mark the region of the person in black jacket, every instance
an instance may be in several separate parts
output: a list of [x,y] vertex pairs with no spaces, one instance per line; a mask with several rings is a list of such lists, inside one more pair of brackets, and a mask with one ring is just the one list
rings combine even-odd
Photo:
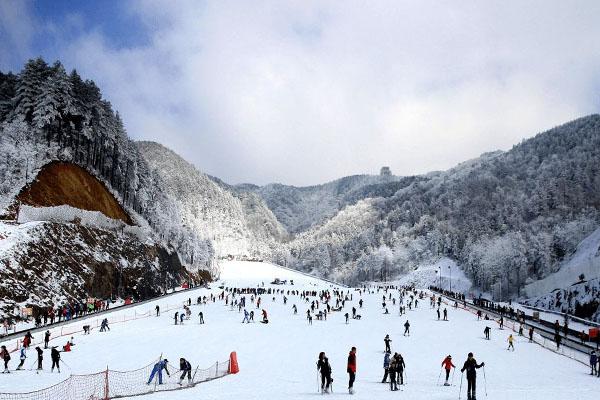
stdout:
[[470,352],[467,359],[464,364],[461,370],[461,373],[465,371],[467,372],[467,400],[476,400],[476,369],[484,367],[485,363],[478,364],[474,358],[472,353]]
[[405,363],[403,358],[401,354],[395,352],[394,357],[396,368],[397,376],[396,380],[399,381],[400,385],[404,385],[404,375]]
[[43,350],[38,346],[37,348],[36,346],[37,356],[37,370],[42,370],[43,352]]
[[188,384],[191,383],[191,370],[192,368],[190,363],[184,358],[180,358],[180,371],[182,371],[182,375],[180,376],[179,385],[182,385],[182,382],[186,375],[187,375],[188,380]]
[[321,377],[321,389],[323,393],[329,393],[331,382],[333,381],[331,377],[332,370],[327,358],[324,352],[320,352],[318,361],[317,362],[317,369],[320,373]]
[[60,372],[60,364],[59,366],[60,358],[60,353],[57,349],[57,346],[53,346],[51,349],[51,356],[52,364],[51,371],[52,373],[55,367],[56,367],[58,371],[59,374]]

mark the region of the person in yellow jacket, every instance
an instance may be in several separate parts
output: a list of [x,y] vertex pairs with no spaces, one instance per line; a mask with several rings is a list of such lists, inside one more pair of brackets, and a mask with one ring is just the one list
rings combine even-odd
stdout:
[[513,352],[515,350],[514,345],[514,339],[512,334],[510,334],[508,338],[508,342],[509,344],[507,350],[511,350],[511,348]]

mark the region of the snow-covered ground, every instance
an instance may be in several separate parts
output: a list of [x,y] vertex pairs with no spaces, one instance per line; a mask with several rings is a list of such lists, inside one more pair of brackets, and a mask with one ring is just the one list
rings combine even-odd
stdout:
[[[138,368],[156,359],[161,353],[172,362],[183,356],[202,367],[227,358],[231,351],[237,351],[240,373],[179,391],[149,395],[150,399],[307,399],[318,395],[316,363],[318,352],[326,351],[333,369],[334,396],[347,393],[346,357],[351,346],[357,346],[358,367],[355,398],[456,399],[459,393],[460,370],[454,376],[454,386],[446,387],[436,385],[441,362],[446,355],[452,354],[455,364],[460,367],[471,350],[479,362],[485,361],[487,367],[478,371],[478,398],[484,399],[486,387],[489,400],[541,399],[596,399],[599,379],[590,377],[586,366],[517,338],[514,352],[506,351],[508,330],[498,330],[495,324],[488,323],[492,328],[491,341],[483,340],[484,321],[478,321],[470,312],[448,308],[450,322],[438,321],[426,298],[420,302],[419,308],[400,318],[395,306],[387,316],[381,312],[381,293],[363,294],[364,307],[358,310],[362,320],[352,320],[346,326],[342,312],[332,313],[326,321],[315,321],[309,326],[305,318],[308,305],[296,296],[289,296],[288,304],[284,306],[280,294],[273,303],[271,296],[263,295],[261,307],[269,312],[270,324],[241,324],[243,316],[220,301],[202,306],[191,305],[193,316],[203,311],[206,324],[200,325],[195,318],[180,326],[173,325],[173,311],[164,313],[159,317],[149,317],[111,325],[111,332],[101,333],[95,330],[90,336],[75,335],[76,345],[71,353],[63,353],[64,365],[61,375],[45,372],[36,376],[35,371],[23,371],[0,376],[0,392],[31,391],[63,380],[70,373],[86,373],[100,371],[106,368],[125,370]],[[228,262],[223,265],[222,278],[227,286],[245,287],[258,284],[281,289],[329,289],[330,284],[264,263]],[[407,383],[402,394],[390,392],[388,386],[380,383],[382,377],[383,339],[387,333],[392,339],[392,350],[401,352],[406,362]],[[196,296],[220,293],[219,283],[212,283],[211,288],[189,291],[131,309],[116,312],[113,316],[152,313],[156,303],[164,308]],[[275,278],[294,280],[294,285],[271,286],[268,282]],[[358,308],[359,291],[350,290],[354,300],[345,304],[348,312],[353,305]],[[403,324],[408,319],[411,324],[411,337],[402,336]],[[25,365],[29,367],[35,359],[32,350]],[[67,338],[59,338],[50,344],[63,345]],[[298,305],[298,315],[292,315],[292,304]],[[49,354],[45,354],[45,368],[49,368]],[[17,353],[13,353],[12,368],[16,366]],[[466,385],[463,381],[463,399]]]

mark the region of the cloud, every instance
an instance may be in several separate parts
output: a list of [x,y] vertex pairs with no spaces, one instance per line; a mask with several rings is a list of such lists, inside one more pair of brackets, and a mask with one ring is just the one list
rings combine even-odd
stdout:
[[91,29],[65,42],[57,55],[99,83],[105,95],[122,114],[129,134],[136,138],[156,140],[170,147],[204,171],[232,182],[312,184],[355,173],[376,173],[382,165],[390,165],[394,173],[402,175],[447,168],[483,152],[509,148],[523,138],[582,115],[597,112],[600,69],[600,27],[595,18],[600,13],[600,2],[582,2],[575,6],[558,2],[470,3],[440,2],[333,2],[187,2],[142,1],[129,3],[126,11],[145,26],[149,41],[131,46],[112,46],[110,35]]

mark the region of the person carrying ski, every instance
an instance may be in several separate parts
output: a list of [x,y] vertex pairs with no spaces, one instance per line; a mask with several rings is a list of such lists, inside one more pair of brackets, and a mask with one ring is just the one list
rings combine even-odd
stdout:
[[188,384],[192,383],[191,382],[191,370],[192,368],[190,363],[184,358],[180,358],[180,371],[182,371],[182,375],[180,377],[179,381],[179,385],[182,385],[183,380],[187,374]]
[[596,365],[598,362],[598,358],[595,352],[595,351],[592,350],[590,354],[590,361],[591,371],[590,375],[594,375],[597,373],[597,369]]
[[22,366],[23,366],[25,361],[27,357],[26,358],[25,348],[21,348],[20,351],[20,362],[16,369],[17,370],[21,370]]
[[511,348],[513,352],[515,350],[514,345],[514,339],[512,335],[513,334],[510,334],[507,341],[508,341],[509,344],[507,350],[511,350]]
[[456,368],[454,364],[452,363],[452,359],[451,355],[449,355],[442,361],[442,365],[444,368],[446,373],[444,386],[451,386],[448,382],[451,368]]
[[410,324],[408,320],[407,320],[404,325],[405,329],[404,334],[405,337],[406,335],[410,336],[410,332],[409,327],[410,329]]
[[37,370],[42,370],[43,352],[43,350],[38,346],[35,348],[37,352]]
[[320,373],[321,377],[321,389],[322,393],[329,393],[330,388],[332,380],[331,376],[332,370],[327,358],[324,352],[319,353],[319,358],[317,362],[317,369]]
[[9,369],[8,368],[8,364],[11,358],[9,353],[5,345],[0,346],[0,359],[1,357],[4,363],[4,371],[1,373],[10,373]]
[[386,383],[389,372],[390,364],[390,357],[391,353],[390,351],[386,351],[384,357],[383,365],[384,371],[384,375],[382,381],[382,383]]
[[484,367],[485,363],[478,364],[474,358],[472,352],[470,352],[467,359],[464,364],[461,370],[462,374],[465,370],[467,373],[467,400],[476,400],[476,369]]
[[391,352],[390,343],[392,341],[389,337],[389,333],[388,335],[387,333],[384,339],[385,347],[385,352]]
[[51,349],[51,356],[52,364],[51,371],[52,373],[55,367],[56,367],[59,374],[60,372],[60,364],[59,366],[60,358],[60,353],[57,349],[57,346],[53,346]]
[[349,375],[349,382],[348,386],[349,394],[354,394],[353,386],[355,379],[357,367],[356,356],[356,347],[352,347],[349,353],[347,361],[347,372]]
[[149,385],[152,381],[153,380],[155,375],[158,374],[159,385],[162,385],[162,370],[164,369],[168,376],[170,377],[170,374],[167,368],[168,361],[169,360],[165,359],[158,362],[154,365],[151,373],[147,383]]

